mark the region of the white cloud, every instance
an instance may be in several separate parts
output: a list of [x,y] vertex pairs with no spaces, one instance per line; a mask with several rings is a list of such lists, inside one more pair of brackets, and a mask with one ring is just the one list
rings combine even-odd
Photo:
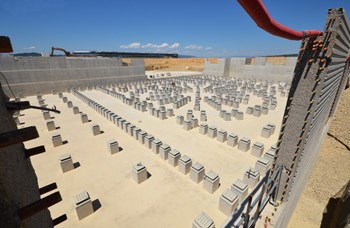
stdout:
[[186,46],[185,49],[198,50],[202,50],[203,48],[203,46],[191,44],[191,45]]
[[173,49],[180,47],[179,46],[181,45],[179,43],[175,43],[168,48]]
[[169,46],[169,44],[168,43],[164,43],[160,45],[157,47],[160,49],[168,48]]
[[210,50],[213,48],[211,47],[206,47],[201,45],[191,44],[186,46],[185,45],[184,49],[191,50],[198,50],[196,51],[205,50]]
[[128,49],[132,48],[137,49],[137,48],[150,49],[156,49],[158,51],[162,49],[175,49],[179,47],[180,45],[180,44],[176,42],[171,45],[171,46],[167,43],[166,42],[161,44],[149,43],[145,44],[141,45],[143,44],[136,42],[138,43],[133,43],[126,45],[120,45],[120,48],[124,49]]
[[153,43],[149,43],[145,45],[140,46],[143,48],[157,48],[158,45],[157,45]]
[[23,49],[28,50],[32,50],[37,48],[35,46],[31,46]]
[[132,43],[128,45],[121,45],[120,48],[127,49],[136,49],[141,47],[141,44],[136,42],[137,43]]

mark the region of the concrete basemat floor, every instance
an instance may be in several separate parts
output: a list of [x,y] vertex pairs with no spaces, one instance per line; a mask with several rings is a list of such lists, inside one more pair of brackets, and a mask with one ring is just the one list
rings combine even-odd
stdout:
[[[74,106],[78,106],[81,112],[86,113],[91,122],[85,124],[81,123],[79,114],[74,115],[72,109],[67,107],[57,95],[42,95],[49,107],[55,105],[63,113],[51,115],[57,129],[49,132],[40,110],[26,110],[20,118],[23,127],[35,125],[38,130],[40,138],[25,143],[26,148],[42,145],[46,147],[46,153],[32,157],[31,161],[37,175],[40,188],[55,181],[64,201],[49,208],[53,219],[65,213],[69,219],[56,227],[112,227],[116,224],[120,227],[190,227],[194,218],[203,211],[211,217],[218,227],[225,221],[226,216],[218,210],[219,196],[238,178],[242,179],[245,171],[254,165],[258,158],[253,156],[250,151],[244,152],[238,150],[207,136],[199,134],[199,127],[188,131],[184,130],[182,126],[176,124],[176,115],[185,115],[188,109],[192,109],[194,105],[194,93],[184,93],[192,97],[191,103],[173,111],[175,115],[164,120],[157,119],[146,112],[141,112],[136,110],[117,99],[102,92],[93,90],[80,92],[99,103],[148,133],[170,145],[172,149],[177,149],[183,155],[188,155],[194,163],[199,162],[203,164],[207,173],[210,169],[219,174],[221,184],[218,190],[211,195],[203,189],[202,183],[196,184],[190,180],[189,175],[185,175],[179,172],[177,167],[172,167],[157,155],[87,105],[71,93],[64,93]],[[208,94],[202,92],[201,109],[206,110],[208,117],[207,123],[221,129],[238,134],[239,138],[248,137],[254,142],[258,141],[265,144],[265,151],[276,142],[284,109],[286,98],[277,96],[278,100],[278,105],[276,109],[261,117],[245,116],[244,120],[225,121],[219,118],[219,112],[203,102],[203,97]],[[88,190],[96,212],[84,219],[79,221],[75,212],[73,201],[73,196]],[[132,166],[140,162],[146,166],[151,177],[141,184],[137,184],[132,178]],[[66,153],[71,154],[76,169],[62,174],[58,157]],[[261,137],[260,133],[263,126],[271,122],[276,124],[276,132],[268,139]],[[116,139],[123,150],[119,153],[112,155],[108,153],[107,142],[112,139]],[[52,147],[51,136],[58,132],[67,143],[58,147]],[[103,133],[93,137],[91,127],[94,123],[99,124]],[[248,106],[253,106],[262,102],[260,98],[252,96]],[[38,104],[35,96],[26,98],[33,104]],[[247,106],[243,105],[239,109],[245,112]],[[194,111],[194,115],[199,119],[199,112]],[[170,104],[164,106],[173,108]]]

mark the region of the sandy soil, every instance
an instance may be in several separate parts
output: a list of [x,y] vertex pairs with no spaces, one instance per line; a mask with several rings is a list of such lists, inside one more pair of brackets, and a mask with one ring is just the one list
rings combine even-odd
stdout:
[[330,197],[337,193],[350,179],[350,152],[339,140],[348,146],[350,146],[350,93],[350,88],[344,92],[330,128],[329,134],[334,135],[338,140],[329,135],[326,138],[321,152],[307,184],[306,188],[300,199],[289,224],[289,228],[310,227],[320,227],[323,211]]
[[[145,61],[145,70],[158,70],[179,71],[203,71],[204,67],[205,58],[158,58],[160,59],[152,58],[146,58]],[[215,58],[209,58],[209,60],[213,63],[217,63],[217,59]],[[123,59],[123,62],[130,64],[131,60],[129,59]]]
[[[169,71],[198,71],[203,72],[204,66],[205,58],[145,58],[145,70],[148,71],[158,70]],[[278,65],[283,65],[287,62],[287,57],[280,56],[282,57],[267,57],[266,60],[267,64]],[[218,59],[216,58],[207,58],[212,63],[217,63]],[[126,58],[122,60],[124,63],[131,64],[131,59]],[[252,57],[251,64],[256,64],[256,59]]]

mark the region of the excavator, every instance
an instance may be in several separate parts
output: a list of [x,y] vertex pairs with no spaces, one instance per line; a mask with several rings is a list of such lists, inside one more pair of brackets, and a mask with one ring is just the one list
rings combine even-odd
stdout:
[[51,57],[54,56],[54,51],[61,51],[65,53],[65,56],[69,56],[67,57],[72,56],[76,56],[70,52],[69,52],[62,48],[57,47],[53,47],[52,46],[50,55]]

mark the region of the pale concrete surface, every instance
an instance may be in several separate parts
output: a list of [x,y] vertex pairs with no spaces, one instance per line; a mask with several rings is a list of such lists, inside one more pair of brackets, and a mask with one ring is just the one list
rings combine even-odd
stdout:
[[[81,124],[80,115],[75,115],[57,95],[44,95],[45,102],[49,107],[54,105],[63,112],[59,114],[51,114],[56,126],[61,128],[49,132],[41,112],[37,110],[26,110],[20,120],[25,123],[22,127],[36,125],[41,138],[25,143],[27,147],[45,145],[47,152],[30,158],[38,177],[39,187],[53,182],[56,182],[63,199],[60,203],[49,208],[53,219],[65,213],[69,219],[56,227],[112,227],[116,225],[120,227],[190,227],[197,215],[204,211],[212,218],[217,226],[221,225],[228,217],[218,210],[219,199],[223,191],[230,187],[237,178],[242,179],[245,171],[250,167],[254,167],[257,158],[251,155],[251,151],[245,152],[239,151],[236,146],[232,148],[226,143],[222,143],[205,135],[200,135],[198,127],[187,132],[181,126],[176,124],[176,116],[180,114],[185,115],[188,109],[194,108],[194,93],[183,94],[192,96],[191,102],[178,109],[174,110],[174,116],[163,120],[153,117],[147,112],[141,112],[113,97],[98,91],[84,91],[83,94],[99,103],[138,127],[179,151],[191,157],[193,163],[198,162],[204,165],[206,170],[212,170],[220,176],[220,188],[211,195],[203,189],[202,184],[195,184],[188,175],[184,175],[164,161],[149,149],[92,109],[72,94],[63,93],[81,112],[86,113],[92,122]],[[205,109],[208,117],[208,125],[238,134],[238,138],[245,137],[251,138],[252,142],[258,141],[264,143],[266,149],[276,143],[284,108],[285,98],[277,95],[278,103],[276,110],[270,110],[269,114],[256,117],[245,115],[243,120],[225,121],[219,117],[219,112],[205,103],[203,98],[206,94],[202,92],[201,109]],[[73,196],[85,190],[89,192],[92,201],[98,199],[102,206],[91,215],[80,221],[77,217],[74,208]],[[151,176],[148,180],[138,185],[132,179],[132,166],[141,161],[146,167]],[[65,153],[70,153],[75,162],[79,162],[80,166],[69,172],[63,174],[57,157]],[[276,124],[276,132],[268,139],[260,136],[261,129],[269,122]],[[105,143],[112,139],[116,139],[123,150],[111,156]],[[54,148],[51,142],[51,136],[54,132],[60,133],[63,141],[68,140],[67,144]],[[99,124],[104,134],[93,136],[90,128],[93,122]],[[261,99],[251,95],[249,106],[261,103]],[[26,98],[34,105],[38,103],[35,96]],[[247,105],[241,104],[239,110],[245,112]],[[200,111],[194,111],[195,117],[199,119]],[[231,107],[223,105],[224,109],[230,111]],[[166,108],[172,108],[172,104],[167,104]]]

